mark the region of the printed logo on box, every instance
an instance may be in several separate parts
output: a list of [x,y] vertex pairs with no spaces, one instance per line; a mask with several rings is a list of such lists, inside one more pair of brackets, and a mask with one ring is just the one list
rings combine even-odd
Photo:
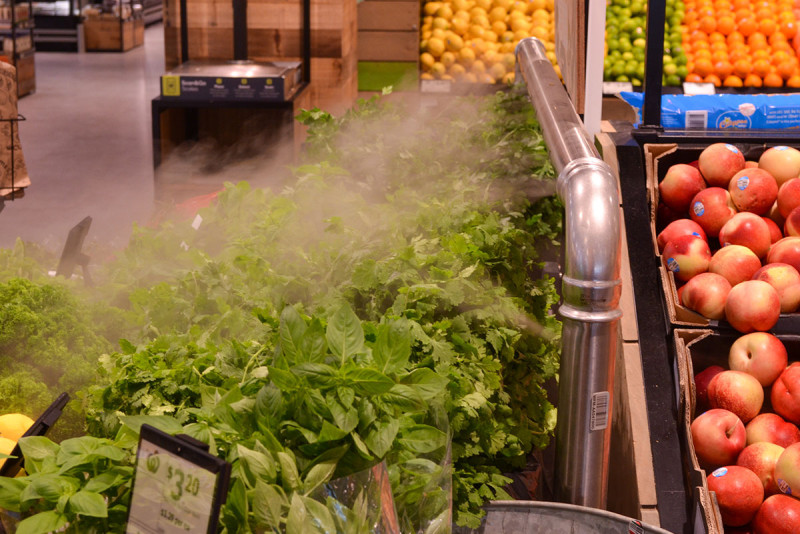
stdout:
[[[746,117],[737,111],[728,111],[721,114],[717,119],[717,128],[724,129],[743,129],[751,127],[751,121],[749,117]],[[725,147],[738,155],[739,151],[735,146],[726,143]]]

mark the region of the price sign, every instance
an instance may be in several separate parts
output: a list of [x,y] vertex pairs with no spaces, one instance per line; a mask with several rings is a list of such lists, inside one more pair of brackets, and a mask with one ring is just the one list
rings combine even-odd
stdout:
[[142,425],[126,534],[150,534],[207,533],[212,534],[216,532],[220,508],[224,502],[230,475],[230,464],[200,448],[201,443],[183,438],[170,436],[148,425]]

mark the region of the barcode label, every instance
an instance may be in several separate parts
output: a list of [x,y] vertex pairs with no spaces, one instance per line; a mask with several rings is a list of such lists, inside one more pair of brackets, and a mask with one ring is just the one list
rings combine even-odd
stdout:
[[708,110],[690,110],[685,112],[685,121],[686,129],[705,129],[707,125],[708,114]]
[[645,531],[641,522],[637,520],[632,520],[629,524],[628,530],[629,534],[644,534]]
[[610,393],[606,391],[593,394],[592,399],[591,412],[590,431],[601,430],[608,428]]

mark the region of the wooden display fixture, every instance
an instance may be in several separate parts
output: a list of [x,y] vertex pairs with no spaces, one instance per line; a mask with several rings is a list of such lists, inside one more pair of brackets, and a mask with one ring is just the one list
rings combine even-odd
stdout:
[[358,33],[359,91],[380,91],[384,86],[391,85],[397,88],[417,88],[418,75],[420,0],[366,0],[358,4]]
[[127,51],[144,43],[144,20],[140,18],[134,18],[122,21],[119,17],[102,15],[98,17],[89,17],[84,22],[85,47],[87,51]]
[[36,86],[35,77],[35,55],[34,44],[32,10],[30,1],[19,3],[13,1],[8,4],[0,6],[0,36],[2,36],[2,60],[15,66],[17,78],[17,93],[19,97],[24,96],[35,91]]
[[[356,16],[356,0],[315,0],[311,7],[311,62],[310,105],[338,114],[349,108],[357,98]],[[247,46],[249,59],[257,61],[270,61],[301,58],[302,44],[302,17],[298,2],[282,0],[249,0],[247,7]],[[188,58],[195,60],[203,59],[224,60],[233,59],[233,10],[230,0],[187,0]],[[168,71],[181,63],[180,34],[180,9],[178,0],[165,0],[165,66]]]

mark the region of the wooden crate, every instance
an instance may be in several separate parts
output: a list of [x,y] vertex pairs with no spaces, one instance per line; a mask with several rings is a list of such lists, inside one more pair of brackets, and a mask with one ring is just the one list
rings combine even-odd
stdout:
[[126,51],[143,44],[144,40],[144,19],[135,19],[127,20],[120,24],[120,18],[105,17],[101,18],[88,18],[83,22],[86,51]]
[[[419,0],[366,0],[358,4],[358,50],[359,72],[362,82],[358,85],[361,91],[378,91],[384,86],[390,85],[397,89],[417,88],[419,67],[419,44],[420,4]],[[402,79],[398,79],[397,73],[414,71],[415,76],[402,75]],[[396,62],[397,66],[390,65]]]
[[[356,55],[357,21],[356,0],[315,0],[311,4],[311,75],[310,104],[337,113],[350,107],[357,97],[357,60]],[[248,54],[251,59],[259,61],[300,58],[302,47],[302,5],[296,0],[249,0],[248,5]],[[187,0],[188,52],[189,59],[233,59],[233,10],[230,0]],[[165,63],[168,70],[178,65],[181,57],[179,4],[177,0],[165,0]]]
[[35,67],[35,55],[32,49],[19,56],[16,62],[18,90],[18,95],[23,96],[34,92],[36,88]]

